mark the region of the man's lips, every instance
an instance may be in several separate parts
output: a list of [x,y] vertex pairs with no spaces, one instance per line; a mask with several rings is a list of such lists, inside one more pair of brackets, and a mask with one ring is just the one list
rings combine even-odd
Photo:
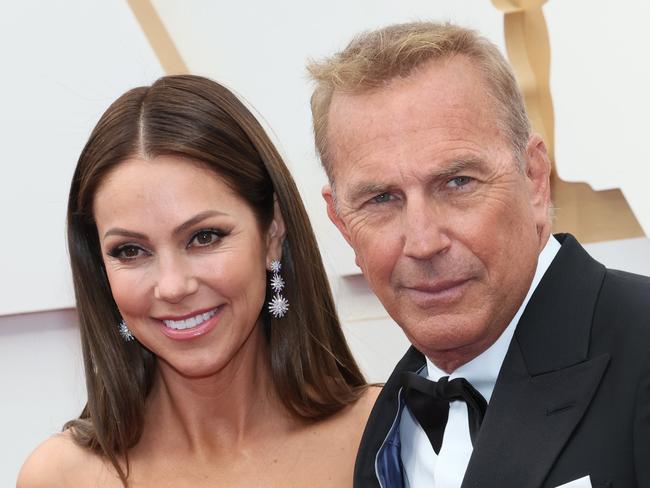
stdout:
[[429,307],[448,304],[456,301],[461,298],[467,286],[472,278],[462,278],[464,279],[444,280],[428,283],[413,284],[408,286],[403,286],[402,289],[407,296],[418,305],[422,307]]

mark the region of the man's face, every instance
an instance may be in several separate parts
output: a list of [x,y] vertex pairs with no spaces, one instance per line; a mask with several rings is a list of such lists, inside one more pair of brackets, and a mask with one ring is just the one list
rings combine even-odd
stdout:
[[356,262],[388,312],[402,328],[413,344],[442,368],[451,371],[492,345],[513,317],[530,287],[539,252],[548,238],[549,164],[542,141],[535,135],[529,141],[523,168],[519,167],[510,144],[498,128],[495,104],[490,97],[481,74],[462,56],[430,62],[410,76],[390,82],[387,86],[360,94],[335,92],[329,114],[328,141],[332,165],[335,196],[329,186],[323,190],[330,216],[356,252]]

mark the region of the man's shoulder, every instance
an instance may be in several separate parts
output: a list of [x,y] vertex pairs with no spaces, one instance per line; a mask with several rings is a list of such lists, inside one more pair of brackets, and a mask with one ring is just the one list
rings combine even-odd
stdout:
[[645,321],[650,327],[650,277],[640,275],[622,271],[608,269],[605,275],[599,297],[599,304],[602,309],[614,308],[618,316],[626,318],[632,318],[645,319]]
[[650,332],[650,277],[623,271],[607,268],[601,263],[592,258],[584,248],[570,234],[556,235],[562,244],[563,252],[559,259],[561,266],[554,269],[554,284],[567,283],[569,288],[563,287],[563,296],[551,295],[557,300],[562,300],[568,295],[573,302],[585,304],[589,303],[586,297],[592,296],[595,304],[594,319],[602,318],[609,321],[613,320],[645,324],[645,328]]
[[601,331],[608,335],[626,336],[630,339],[624,343],[629,351],[638,348],[647,351],[650,346],[650,277],[620,271],[607,269],[600,292],[598,303],[594,315],[594,329],[596,333]]
[[637,303],[642,306],[650,307],[650,277],[623,271],[611,269],[607,269],[603,286],[603,292],[607,294],[612,294],[618,299],[630,302]]

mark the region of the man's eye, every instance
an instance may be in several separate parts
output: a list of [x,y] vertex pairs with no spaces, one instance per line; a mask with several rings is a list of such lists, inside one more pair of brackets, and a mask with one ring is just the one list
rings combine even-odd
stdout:
[[133,245],[124,245],[116,248],[110,251],[109,255],[115,258],[126,261],[135,259],[145,254],[145,251],[141,248],[137,246]]
[[371,199],[371,203],[385,203],[391,200],[391,195],[388,193],[384,193],[377,195]]
[[450,180],[447,184],[448,187],[453,188],[459,188],[465,186],[470,183],[473,179],[471,177],[465,176],[457,176]]
[[220,240],[224,233],[214,230],[202,230],[194,234],[187,247],[191,246],[204,247],[214,244]]

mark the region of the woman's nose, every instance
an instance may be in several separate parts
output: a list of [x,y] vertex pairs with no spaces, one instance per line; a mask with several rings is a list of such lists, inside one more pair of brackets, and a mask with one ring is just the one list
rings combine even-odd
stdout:
[[181,257],[166,257],[159,260],[158,265],[158,274],[154,291],[154,295],[156,299],[173,303],[177,303],[198,290],[198,281],[194,274],[190,265]]

